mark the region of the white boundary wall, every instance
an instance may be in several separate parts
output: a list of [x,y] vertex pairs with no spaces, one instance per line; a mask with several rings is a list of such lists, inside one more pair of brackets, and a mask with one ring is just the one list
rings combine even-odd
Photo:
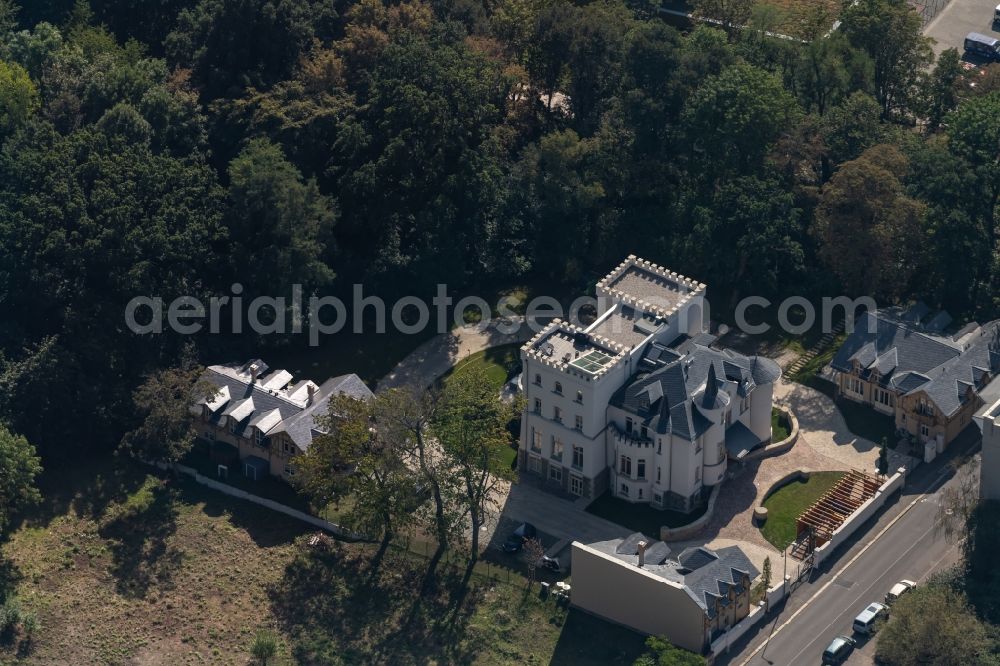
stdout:
[[872,498],[865,502],[840,525],[833,533],[831,540],[816,549],[814,566],[818,566],[839,546],[884,505],[889,496],[902,488],[906,474],[905,469],[900,468],[897,472],[887,479]]
[[296,519],[342,537],[354,540],[366,540],[365,536],[354,533],[326,520],[313,516],[266,498],[260,497],[229,485],[204,476],[192,468],[178,464],[155,463],[155,466],[162,470],[173,470],[192,477],[198,483],[233,497],[251,502],[277,512],[282,513]]

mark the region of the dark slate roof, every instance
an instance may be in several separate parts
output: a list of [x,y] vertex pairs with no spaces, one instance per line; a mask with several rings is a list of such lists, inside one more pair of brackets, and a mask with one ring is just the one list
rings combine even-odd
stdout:
[[703,546],[686,549],[679,554],[677,560],[666,559],[657,564],[659,552],[669,553],[669,546],[659,541],[654,542],[640,533],[635,533],[626,538],[590,544],[591,547],[614,557],[626,565],[638,566],[637,543],[644,540],[648,543],[643,570],[647,572],[683,586],[692,600],[711,616],[714,612],[714,598],[721,597],[726,604],[729,587],[736,587],[738,593],[742,593],[742,578],[745,573],[751,582],[760,574],[738,545],[712,550]]
[[231,411],[239,404],[252,397],[254,405],[254,411],[240,422],[236,433],[242,435],[251,427],[250,422],[255,414],[262,414],[277,409],[284,420],[299,412],[301,408],[293,402],[284,398],[278,394],[267,391],[260,382],[249,383],[210,368],[206,371],[205,378],[220,388],[227,385],[230,395],[230,402],[216,412],[212,420],[218,422],[221,416]]
[[764,443],[746,426],[742,422],[736,421],[726,430],[725,437],[725,443],[729,456],[735,459],[740,459],[746,456],[750,452]]
[[[359,399],[369,399],[374,395],[356,374],[349,374],[329,379],[319,386],[310,403],[290,399],[288,391],[269,390],[264,387],[268,376],[261,377],[255,383],[227,372],[230,368],[217,366],[206,369],[205,378],[220,388],[228,387],[230,399],[214,413],[211,420],[217,424],[221,422],[221,417],[229,414],[252,399],[254,408],[239,423],[235,434],[247,437],[251,434],[251,428],[263,422],[270,423],[274,418],[265,418],[274,410],[278,411],[281,420],[271,425],[266,432],[267,436],[286,431],[300,449],[307,450],[316,431],[315,417],[325,413],[331,396],[338,394],[346,394]],[[292,391],[303,386],[303,381],[292,385]]]
[[990,376],[996,376],[1000,370],[1000,354],[996,353],[1000,345],[1000,320],[983,326],[983,335],[978,338],[958,357],[948,362],[927,382],[911,390],[910,393],[923,391],[946,416],[951,416],[963,406],[970,398],[975,399],[977,390],[983,389]]
[[892,386],[892,377],[910,372],[927,373],[959,355],[960,351],[952,340],[917,330],[903,321],[889,315],[866,313],[856,324],[854,331],[849,335],[832,360],[831,365],[834,369],[844,372],[852,371],[852,362],[857,360],[864,369],[879,369],[879,382],[884,386]]
[[322,432],[315,420],[327,413],[330,399],[335,395],[346,394],[361,400],[367,400],[373,397],[372,392],[356,374],[350,374],[329,379],[320,386],[312,403],[280,425],[277,431],[285,430],[298,447],[304,451],[308,449],[315,434]]
[[736,382],[738,395],[745,395],[756,386],[772,383],[780,377],[780,368],[772,360],[762,357],[747,357],[728,350],[715,350],[685,338],[683,345],[685,353],[681,355],[668,353],[671,349],[654,344],[655,352],[647,351],[644,357],[647,361],[644,368],[614,394],[610,403],[636,415],[660,434],[670,433],[692,441],[710,426],[711,422],[698,410],[710,410],[723,406],[729,397],[719,390],[723,382]]

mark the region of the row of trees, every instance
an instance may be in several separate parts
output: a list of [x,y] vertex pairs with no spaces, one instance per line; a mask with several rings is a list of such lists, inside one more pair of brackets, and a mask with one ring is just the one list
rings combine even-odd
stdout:
[[[347,291],[355,281],[387,298],[406,292],[423,294],[440,280],[456,291],[533,280],[578,290],[632,251],[707,282],[718,314],[750,290],[773,299],[790,294],[872,293],[885,301],[920,296],[961,316],[992,317],[997,311],[996,223],[1000,90],[996,67],[969,79],[952,50],[934,62],[917,17],[902,0],[863,0],[846,8],[841,29],[829,36],[819,18],[801,31],[806,42],[770,38],[764,11],[723,31],[700,26],[683,35],[641,6],[618,1],[508,0],[483,5],[464,0],[357,1],[333,6],[318,0],[160,0],[136,5],[133,0],[0,2],[0,292],[5,313],[0,327],[0,416],[38,445],[43,455],[91,446],[107,451],[137,424],[130,395],[146,374],[177,364],[187,343],[177,335],[137,336],[121,325],[125,304],[135,296],[220,295],[238,281],[244,297],[286,294],[295,282],[310,292]],[[201,359],[244,356],[264,344],[293,344],[295,339],[206,336],[197,341]],[[86,386],[70,400],[59,399],[51,386]]]

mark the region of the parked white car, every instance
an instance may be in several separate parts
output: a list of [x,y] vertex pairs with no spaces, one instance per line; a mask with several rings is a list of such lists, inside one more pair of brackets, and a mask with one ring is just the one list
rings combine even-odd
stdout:
[[916,587],[916,583],[912,581],[904,579],[894,585],[885,596],[885,604],[891,604],[897,600],[902,595]]

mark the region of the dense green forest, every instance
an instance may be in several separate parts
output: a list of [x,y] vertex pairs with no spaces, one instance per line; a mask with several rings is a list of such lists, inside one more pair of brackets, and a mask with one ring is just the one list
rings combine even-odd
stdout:
[[[337,293],[357,282],[384,296],[428,292],[437,281],[460,291],[535,280],[579,290],[631,251],[707,282],[717,311],[741,296],[873,294],[883,302],[920,297],[959,316],[993,317],[997,310],[996,208],[1000,189],[1000,71],[964,73],[955,50],[934,59],[917,17],[902,0],[863,0],[844,9],[840,29],[828,35],[828,16],[800,25],[804,40],[770,38],[775,13],[746,3],[747,26],[728,30],[669,26],[648,3],[553,0],[340,0],[0,0],[0,419],[37,445],[43,456],[91,447],[112,449],[134,422],[131,394],[143,376],[191,351],[180,336],[136,336],[124,327],[123,309],[131,297],[225,294],[238,281],[248,295],[285,293],[296,282],[312,293]],[[259,339],[216,336],[196,340],[203,361],[251,354]]]

